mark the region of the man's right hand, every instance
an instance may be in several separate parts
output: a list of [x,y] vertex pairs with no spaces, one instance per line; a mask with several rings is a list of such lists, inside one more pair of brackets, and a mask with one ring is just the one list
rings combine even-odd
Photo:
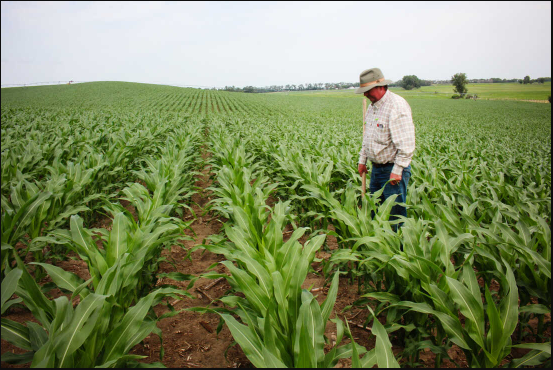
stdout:
[[365,174],[367,171],[367,169],[365,164],[358,164],[358,171],[361,177],[362,176],[364,172]]

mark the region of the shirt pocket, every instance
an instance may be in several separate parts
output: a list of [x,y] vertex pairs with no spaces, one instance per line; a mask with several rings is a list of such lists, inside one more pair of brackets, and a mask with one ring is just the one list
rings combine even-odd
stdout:
[[376,142],[382,145],[387,145],[389,144],[391,140],[389,132],[389,127],[387,123],[380,123],[376,125],[375,126],[375,132],[374,137]]

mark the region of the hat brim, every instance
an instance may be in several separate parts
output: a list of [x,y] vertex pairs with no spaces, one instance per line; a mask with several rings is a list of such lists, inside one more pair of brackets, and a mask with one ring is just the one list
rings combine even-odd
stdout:
[[384,81],[364,87],[360,87],[356,89],[355,93],[357,94],[361,94],[365,92],[370,90],[375,87],[388,85],[394,83],[390,80],[384,80]]

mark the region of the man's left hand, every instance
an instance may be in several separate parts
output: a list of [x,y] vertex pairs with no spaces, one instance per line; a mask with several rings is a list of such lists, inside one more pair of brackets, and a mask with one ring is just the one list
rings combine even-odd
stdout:
[[396,185],[398,184],[402,177],[393,173],[391,173],[390,176],[390,184],[392,185]]

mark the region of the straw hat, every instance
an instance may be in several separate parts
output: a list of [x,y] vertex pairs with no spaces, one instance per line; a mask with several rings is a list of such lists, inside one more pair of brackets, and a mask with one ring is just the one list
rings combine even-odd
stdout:
[[375,87],[380,86],[384,86],[393,83],[391,80],[385,80],[384,76],[379,68],[372,68],[363,71],[360,75],[360,87],[354,92],[357,94],[361,94]]

